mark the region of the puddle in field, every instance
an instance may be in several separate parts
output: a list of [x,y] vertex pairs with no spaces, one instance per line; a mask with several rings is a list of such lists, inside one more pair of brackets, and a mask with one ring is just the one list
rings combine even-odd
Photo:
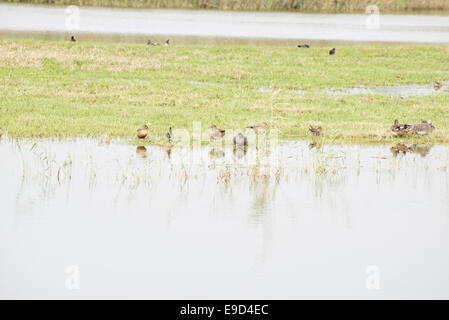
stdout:
[[[365,95],[370,94],[399,97],[404,98],[410,96],[421,96],[437,94],[449,94],[449,82],[441,82],[441,87],[435,88],[433,84],[417,85],[419,84],[389,86],[367,87],[362,86],[358,87],[338,89],[334,89],[328,88],[320,90],[291,89],[287,91],[301,95],[309,93],[323,93],[336,96],[351,95]],[[196,86],[217,85],[224,87],[226,86],[222,83],[194,81],[189,81],[189,84]],[[265,86],[261,86],[256,91],[260,93],[273,93],[275,89]]]
[[[449,153],[447,146],[399,145],[372,146],[332,145],[309,147],[310,141],[284,142],[276,146],[241,149],[217,145],[186,148],[131,145],[123,141],[102,142],[86,139],[72,141],[40,140],[36,142],[3,138],[0,142],[0,190],[2,205],[0,216],[1,298],[224,298],[449,298]],[[68,291],[65,287],[68,265],[79,269],[81,289]],[[380,271],[380,290],[367,290],[366,283],[371,269]]]
[[449,94],[448,82],[442,82],[440,88],[435,88],[433,84],[429,85],[420,85],[416,84],[406,85],[389,86],[369,87],[359,87],[340,89],[326,89],[325,92],[330,95],[348,95],[371,94],[375,94],[379,95],[401,97],[416,96],[420,96],[436,94]]

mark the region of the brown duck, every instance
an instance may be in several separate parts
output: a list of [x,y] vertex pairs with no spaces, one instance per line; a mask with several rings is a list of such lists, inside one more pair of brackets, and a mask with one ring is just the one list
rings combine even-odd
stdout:
[[393,135],[401,137],[409,133],[410,131],[410,125],[406,124],[400,124],[398,120],[396,119],[390,129],[392,131]]
[[141,127],[137,129],[137,137],[140,139],[145,139],[147,136],[149,132],[149,127],[146,125],[142,125]]
[[433,131],[435,128],[432,123],[426,122],[428,121],[423,120],[421,123],[415,124],[411,124],[410,127],[410,131],[413,133],[420,135],[426,135]]
[[211,139],[215,139],[214,140],[223,138],[225,134],[225,130],[220,129],[215,125],[211,125],[213,126],[209,127],[210,131],[209,130],[209,135]]
[[233,139],[233,144],[238,147],[243,147],[248,145],[247,137],[242,134],[243,133],[238,133]]
[[309,127],[309,131],[314,135],[316,136],[320,136],[322,131],[322,130],[321,126],[315,127],[314,128],[311,124]]
[[148,40],[147,43],[147,45],[152,46],[159,46],[159,43],[155,42],[151,41],[153,40]]

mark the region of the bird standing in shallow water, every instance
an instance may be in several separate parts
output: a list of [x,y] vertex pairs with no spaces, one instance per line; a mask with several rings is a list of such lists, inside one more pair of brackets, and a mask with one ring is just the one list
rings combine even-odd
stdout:
[[248,145],[247,139],[248,138],[241,133],[238,133],[233,139],[233,144],[236,146],[243,147]]
[[336,51],[336,48],[334,48],[329,51],[329,55],[334,55]]
[[70,41],[75,42],[76,42],[76,40],[74,36],[72,34]]
[[219,129],[215,126],[217,125],[213,125],[208,129],[210,129],[209,134],[210,138],[214,139],[214,140],[222,138],[225,134],[225,130]]
[[320,136],[321,134],[322,129],[321,126],[315,127],[314,127],[310,125],[309,127],[309,131],[314,135],[316,136]]
[[146,125],[144,125],[142,126],[141,127],[137,129],[137,137],[140,139],[145,139],[149,132],[149,127]]
[[265,133],[268,128],[268,124],[266,122],[262,122],[259,124],[253,125],[246,127],[253,130],[254,130],[256,134],[261,133]]

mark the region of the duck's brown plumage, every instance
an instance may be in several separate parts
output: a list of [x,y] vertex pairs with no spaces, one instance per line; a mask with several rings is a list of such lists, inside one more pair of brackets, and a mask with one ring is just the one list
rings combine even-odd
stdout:
[[320,136],[322,131],[322,130],[321,126],[315,127],[314,127],[310,125],[309,128],[309,130],[312,134],[316,136]]
[[141,127],[137,129],[137,137],[140,139],[145,139],[149,132],[149,127],[146,125],[144,125],[142,126]]
[[215,126],[217,125],[212,125],[210,128],[209,134],[210,138],[214,139],[219,139],[225,136],[225,130],[220,129]]

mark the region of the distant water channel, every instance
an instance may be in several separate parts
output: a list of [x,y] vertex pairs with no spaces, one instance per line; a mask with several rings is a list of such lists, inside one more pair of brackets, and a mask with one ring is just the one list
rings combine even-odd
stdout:
[[[46,6],[7,4],[1,3],[0,8],[0,38],[17,37],[51,39],[66,39],[69,34],[80,34],[80,39],[98,41],[131,42],[143,42],[147,37],[151,36],[160,41],[166,37],[174,37],[177,43],[226,43],[249,44],[274,44],[279,43],[292,44],[298,41],[315,41],[319,45],[320,41],[331,42],[341,41],[362,42],[405,42],[428,43],[449,43],[449,16],[427,15],[395,15],[381,14],[375,18],[362,14],[314,14],[267,12],[231,12],[204,10],[159,10],[79,7],[79,11],[72,11],[63,6]],[[72,19],[73,15],[78,15],[79,19]]]

